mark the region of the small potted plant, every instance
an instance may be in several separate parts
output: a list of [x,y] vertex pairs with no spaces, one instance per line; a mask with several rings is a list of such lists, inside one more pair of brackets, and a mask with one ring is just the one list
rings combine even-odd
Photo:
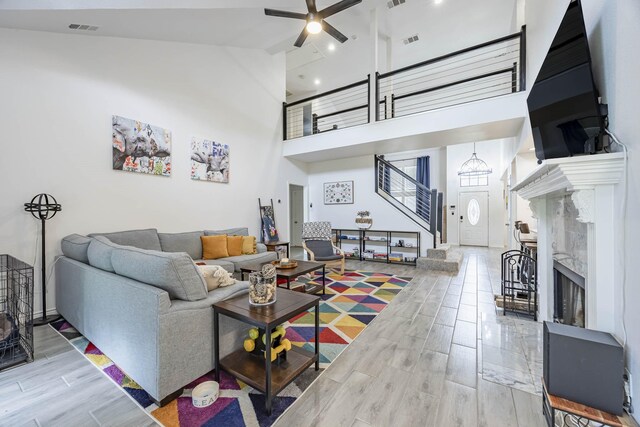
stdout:
[[371,217],[370,216],[370,212],[366,210],[362,210],[364,211],[359,211],[357,212],[357,216],[355,220],[356,226],[360,229],[366,230],[371,228],[373,223],[373,221]]

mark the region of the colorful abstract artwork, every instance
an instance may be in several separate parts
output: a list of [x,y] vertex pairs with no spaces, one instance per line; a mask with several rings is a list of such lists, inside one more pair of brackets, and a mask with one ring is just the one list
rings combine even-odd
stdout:
[[324,183],[324,204],[330,205],[331,204],[353,204],[354,200],[353,181],[342,181],[340,182],[332,182]]
[[191,145],[191,178],[197,180],[224,183],[229,183],[229,145],[223,144],[205,139],[193,137]]
[[[317,373],[312,366],[273,399],[273,410],[271,414],[266,414],[264,395],[222,371],[220,381],[220,396],[214,404],[205,408],[197,408],[192,405],[191,390],[200,383],[214,379],[214,372],[209,372],[186,386],[182,395],[161,408],[156,405],[146,391],[125,373],[94,345],[63,319],[50,324],[54,328],[155,418],[165,426],[185,427],[216,426],[237,426],[266,427],[271,426],[314,380],[370,323],[409,282],[410,278],[381,273],[358,271],[347,271],[342,275],[333,272],[326,274],[326,295],[320,295],[320,360],[321,370]],[[298,314],[285,324],[287,337],[293,345],[314,351],[315,321],[313,311]],[[319,273],[309,276],[300,276],[293,286],[309,283],[321,283],[322,277]]]
[[265,205],[260,207],[262,226],[263,242],[267,243],[279,241],[278,231],[277,231],[275,223],[275,215],[272,206]]
[[154,175],[171,176],[171,131],[139,121],[118,116],[112,116],[112,143],[113,169]]

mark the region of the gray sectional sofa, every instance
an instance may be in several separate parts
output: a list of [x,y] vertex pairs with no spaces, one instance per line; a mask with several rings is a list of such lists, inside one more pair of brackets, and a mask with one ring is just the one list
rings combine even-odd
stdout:
[[[244,264],[276,260],[276,253],[267,251],[265,246],[258,243],[258,253],[214,260],[203,260],[200,236],[217,234],[248,235],[246,227],[224,230],[210,230],[182,233],[159,233],[154,229],[92,234],[88,236],[73,235],[65,237],[61,243],[63,255],[56,264],[56,303],[58,312],[81,333],[96,345],[160,404],[166,403],[179,393],[184,386],[213,369],[213,318],[211,306],[215,302],[248,292],[248,282],[238,282],[234,285],[209,292],[194,262],[199,261],[223,266],[227,271],[238,273]],[[221,315],[220,346],[222,355],[239,348],[249,326]]]

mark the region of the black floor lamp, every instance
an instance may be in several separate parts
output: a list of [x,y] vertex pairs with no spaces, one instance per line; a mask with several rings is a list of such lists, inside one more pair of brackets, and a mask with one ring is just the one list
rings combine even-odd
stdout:
[[59,315],[47,316],[46,305],[46,263],[45,250],[46,246],[45,235],[45,221],[54,217],[57,212],[61,211],[61,205],[57,203],[56,199],[52,196],[48,194],[43,193],[35,196],[29,203],[25,203],[25,211],[29,212],[37,219],[41,220],[41,257],[42,275],[41,279],[42,301],[42,317],[33,321],[34,326],[44,325],[58,319]]

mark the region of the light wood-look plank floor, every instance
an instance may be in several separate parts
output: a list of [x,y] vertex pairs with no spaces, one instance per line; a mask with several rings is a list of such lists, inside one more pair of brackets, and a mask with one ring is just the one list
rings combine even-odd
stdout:
[[410,267],[367,262],[348,262],[348,268],[388,273],[414,277],[411,282],[278,420],[276,427],[299,426],[378,426],[382,427],[425,426],[541,427],[546,425],[542,416],[540,396],[482,379],[482,322],[503,321],[489,300],[493,292],[499,291],[500,250],[464,248],[464,264],[458,275],[420,270]]
[[145,411],[135,404],[127,394],[107,377],[68,342],[49,326],[34,327],[35,358],[34,362],[0,372],[0,426],[52,426],[71,427],[102,426],[154,426],[158,425]]
[[[535,427],[544,425],[539,396],[484,380],[482,376],[481,320],[490,321],[497,316],[485,299],[495,286],[499,286],[499,250],[465,249],[464,266],[457,275],[424,271],[405,266],[350,261],[347,268],[383,272],[413,277],[412,281],[392,302],[282,416],[275,426],[492,426],[512,426]],[[0,426],[36,425],[43,426],[88,426],[92,425],[135,426],[156,425],[151,418],[65,340],[47,326],[35,329],[36,362],[0,373]]]

